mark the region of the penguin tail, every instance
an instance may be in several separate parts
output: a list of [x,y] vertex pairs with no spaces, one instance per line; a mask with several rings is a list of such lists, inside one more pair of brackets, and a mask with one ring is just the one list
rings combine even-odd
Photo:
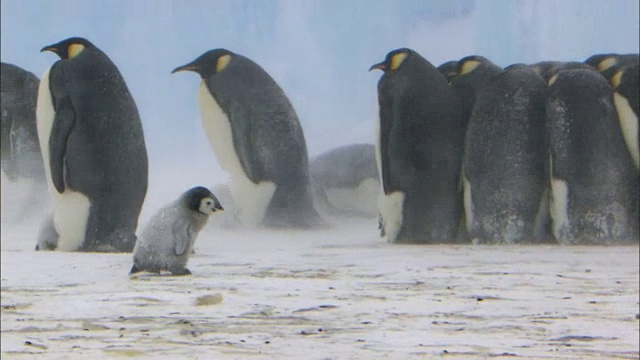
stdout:
[[135,274],[136,273],[141,272],[141,270],[137,268],[138,267],[134,264],[131,269],[129,273],[129,275]]

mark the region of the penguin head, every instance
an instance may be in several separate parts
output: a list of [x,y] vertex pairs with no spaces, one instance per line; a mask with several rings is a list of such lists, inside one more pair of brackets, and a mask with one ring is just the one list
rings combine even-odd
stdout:
[[610,53],[606,54],[599,54],[593,55],[586,59],[584,62],[589,65],[597,69],[598,71],[603,72],[612,67],[618,64],[619,59],[619,55],[614,53]]
[[451,60],[441,64],[437,68],[440,72],[447,80],[449,83],[458,75],[457,70],[457,63],[459,63],[455,60]]
[[611,86],[614,91],[618,90],[618,89],[623,81],[623,77],[624,77],[628,67],[620,65],[617,65],[611,68],[611,75],[609,79],[608,79],[611,85]]
[[456,87],[468,87],[472,89],[476,89],[482,85],[487,80],[496,76],[504,71],[501,67],[495,64],[485,57],[477,55],[472,55],[461,58],[458,62],[454,71],[457,75],[451,80],[451,84]]
[[459,77],[467,75],[475,71],[479,68],[482,69],[485,67],[498,67],[486,58],[482,56],[476,55],[471,55],[462,58],[459,60],[455,69],[456,77]]
[[407,48],[401,48],[392,51],[388,53],[384,61],[373,65],[370,67],[369,71],[376,69],[382,70],[385,74],[391,72],[398,70],[405,60],[409,57],[416,53],[412,50]]
[[210,215],[218,211],[224,211],[219,201],[209,189],[201,186],[197,186],[184,193],[181,198],[182,204],[192,211],[195,211],[205,215]]
[[86,48],[96,48],[91,42],[84,38],[78,37],[72,37],[53,44],[49,45],[42,48],[39,52],[49,51],[53,52],[59,56],[63,60],[67,60],[75,58],[79,54]]
[[191,62],[187,64],[178,67],[173,70],[171,74],[181,71],[192,71],[198,73],[202,79],[207,79],[214,75],[219,73],[225,69],[229,63],[236,55],[231,51],[224,49],[215,49],[206,52]]

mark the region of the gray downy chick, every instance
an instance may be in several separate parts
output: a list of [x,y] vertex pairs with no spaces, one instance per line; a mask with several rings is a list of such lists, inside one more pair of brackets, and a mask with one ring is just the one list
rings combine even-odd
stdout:
[[158,273],[162,271],[169,271],[173,275],[191,275],[190,270],[186,266],[197,236],[206,224],[210,214],[224,210],[219,201],[209,189],[199,186],[191,189],[182,194],[180,198],[160,209],[146,225],[136,243],[133,256],[134,264],[129,275],[143,271]]

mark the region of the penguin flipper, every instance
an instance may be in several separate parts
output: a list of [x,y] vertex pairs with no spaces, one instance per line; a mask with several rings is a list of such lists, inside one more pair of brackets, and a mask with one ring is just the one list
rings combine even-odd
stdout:
[[175,255],[179,256],[183,255],[186,251],[189,244],[191,240],[192,236],[188,222],[183,220],[180,220],[175,222],[172,228],[172,232],[174,236],[175,242]]
[[[232,134],[234,142],[234,147],[239,159],[241,166],[249,180],[256,184],[265,179],[261,171],[261,159],[256,149],[252,138],[250,129],[246,121],[235,121],[232,130]],[[250,115],[244,114],[244,118]],[[235,115],[233,119],[237,118]]]
[[64,168],[67,144],[69,136],[75,124],[75,113],[69,97],[65,97],[58,103],[49,141],[50,163],[51,175],[52,181],[57,191],[62,194],[65,190],[64,175]]

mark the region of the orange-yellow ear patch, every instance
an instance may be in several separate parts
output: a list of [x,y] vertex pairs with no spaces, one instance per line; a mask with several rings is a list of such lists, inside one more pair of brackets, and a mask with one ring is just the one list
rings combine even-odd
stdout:
[[85,49],[85,46],[81,44],[74,43],[74,44],[69,45],[68,50],[68,59],[72,59],[74,58]]
[[217,61],[216,64],[216,73],[218,73],[224,70],[227,66],[231,59],[231,55],[227,54],[226,55],[220,56]]
[[600,72],[604,71],[617,64],[617,59],[614,57],[609,57],[605,59],[604,59],[598,63],[598,69]]
[[619,70],[612,76],[610,82],[614,90],[616,90],[620,84],[622,76],[624,71],[623,70]]
[[391,67],[390,65],[391,70],[397,70],[398,68],[406,58],[408,55],[409,54],[402,52],[404,53],[399,53],[394,55],[391,60]]
[[465,61],[461,68],[460,75],[465,75],[473,71],[480,65],[480,61],[476,60],[467,60],[469,61]]

